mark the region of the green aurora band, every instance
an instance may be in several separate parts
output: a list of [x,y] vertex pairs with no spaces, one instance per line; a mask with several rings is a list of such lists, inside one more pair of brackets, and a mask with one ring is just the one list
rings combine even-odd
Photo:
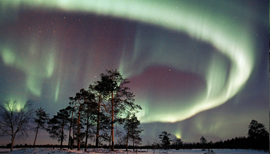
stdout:
[[[55,0],[51,1],[43,0],[37,0],[33,1],[27,0],[13,0],[11,1],[1,1],[1,11],[4,12],[6,8],[11,8],[15,10],[21,7],[34,9],[39,8],[49,10],[60,10],[72,12],[82,12],[93,13],[103,16],[108,16],[136,21],[148,24],[162,27],[166,29],[183,33],[194,39],[211,45],[224,56],[230,60],[231,66],[229,72],[222,71],[227,68],[223,61],[219,61],[214,56],[209,63],[207,72],[202,72],[188,64],[179,65],[171,60],[160,61],[159,64],[164,64],[180,71],[186,71],[197,74],[206,80],[206,94],[197,99],[196,105],[190,107],[184,112],[169,114],[146,115],[149,108],[147,105],[147,99],[136,98],[142,105],[144,110],[138,115],[143,122],[153,122],[157,121],[164,122],[174,122],[184,120],[200,112],[220,106],[237,94],[249,78],[254,66],[254,44],[249,32],[253,30],[248,25],[249,19],[245,19],[246,23],[233,20],[230,17],[217,14],[218,10],[222,7],[226,8],[226,1],[219,2],[213,1],[219,7],[215,8],[207,5],[208,9],[200,7],[205,2],[193,0],[192,3],[185,1],[170,1],[120,0],[110,1],[112,0],[83,0],[79,1],[69,0]],[[42,78],[50,78],[54,71],[53,67],[55,62],[54,45],[52,44],[44,50],[45,55],[38,55],[47,57],[40,61],[37,56],[38,66],[27,63],[24,58],[23,62],[18,59],[20,55],[16,55],[11,49],[1,45],[1,55],[5,65],[15,67],[22,71],[26,74],[26,87],[33,95],[40,96],[42,87]],[[141,74],[151,63],[147,61],[144,66],[133,72],[126,72],[124,68],[128,65],[136,65],[134,62],[140,53],[135,52],[131,61],[122,59],[119,69],[127,78]],[[28,71],[29,67],[35,67],[30,70],[36,70],[43,66],[46,71],[41,74],[36,74]],[[59,88],[59,78],[56,87],[55,102],[58,98]],[[35,56],[35,46],[30,47],[31,55]],[[152,54],[153,59],[161,56],[159,52]],[[247,11],[246,10],[238,8],[230,11]],[[177,136],[181,137],[181,132],[177,132]],[[254,21],[253,17],[251,16],[250,22]]]

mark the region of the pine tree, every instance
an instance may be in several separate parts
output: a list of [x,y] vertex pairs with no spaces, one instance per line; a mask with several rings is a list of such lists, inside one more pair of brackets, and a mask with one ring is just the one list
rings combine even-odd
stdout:
[[[87,91],[83,89],[81,89],[80,92],[76,93],[76,94],[75,98],[73,98],[77,104],[75,105],[77,109],[77,115],[76,113],[77,119],[77,134],[76,132],[77,140],[77,149],[79,152],[80,148],[81,142],[86,135],[85,132],[81,132],[81,130],[83,127],[83,118],[84,118],[82,114],[83,114],[84,109],[83,108],[83,104],[86,103],[89,98],[87,97],[90,97],[88,91]],[[88,123],[87,126],[89,126]],[[87,115],[86,113],[85,115]]]
[[130,138],[133,142],[133,151],[135,146],[135,143],[137,143],[137,144],[141,142],[141,137],[140,139],[139,134],[144,130],[140,128],[139,129],[140,122],[134,114],[130,117],[128,116],[125,121],[124,128],[125,129],[127,134],[125,135],[126,141],[126,152],[128,148],[128,141]]
[[[76,122],[76,119],[74,118],[75,106],[76,108],[75,103],[75,102],[73,97],[69,97],[70,101],[69,104],[70,105],[66,108],[69,113],[70,115],[71,113],[71,118],[69,119],[70,121],[69,120],[70,125],[69,130],[69,138],[68,147],[71,149],[73,149],[74,143],[74,126]],[[71,135],[71,129],[72,131],[72,138]]]
[[50,135],[50,136],[52,139],[56,139],[59,142],[61,142],[60,147],[62,150],[62,145],[64,140],[66,139],[67,135],[65,135],[64,130],[69,128],[68,126],[69,120],[70,122],[69,116],[70,116],[68,111],[66,107],[65,109],[58,110],[60,111],[53,117],[53,118],[49,120],[48,124],[48,128],[46,129]]
[[248,133],[248,137],[253,139],[257,139],[267,137],[269,136],[269,134],[266,129],[264,125],[255,120],[252,120],[250,123]]
[[40,108],[36,110],[36,117],[34,119],[34,123],[38,124],[37,125],[35,131],[36,133],[33,146],[35,147],[35,142],[36,144],[37,135],[40,127],[42,129],[46,129],[45,126],[45,125],[49,119],[49,114],[46,113],[43,108]]
[[84,103],[82,105],[83,112],[82,113],[82,118],[86,126],[85,135],[86,136],[85,141],[85,150],[83,151],[87,151],[87,147],[88,137],[91,133],[90,128],[94,126],[93,124],[96,119],[95,120],[95,116],[97,111],[97,104],[95,100],[95,95],[89,91],[85,91],[83,88],[82,92],[82,96],[84,100]]
[[175,147],[178,151],[180,148],[181,146],[182,148],[183,143],[181,139],[180,138],[176,138],[175,141]]
[[160,138],[163,145],[164,149],[167,149],[170,144],[171,140],[170,139],[170,135],[172,134],[165,132],[167,131],[163,131],[159,136],[159,138]]
[[117,122],[123,123],[123,118],[121,118],[121,117],[123,113],[128,114],[132,113],[130,112],[135,112],[142,108],[138,105],[134,104],[134,97],[133,93],[129,92],[129,88],[124,85],[130,82],[128,79],[124,79],[122,75],[115,69],[116,70],[107,70],[106,74],[101,73],[101,80],[100,82],[103,87],[102,93],[105,97],[109,101],[107,105],[104,105],[104,108],[110,116],[111,118],[111,133],[112,145],[111,150],[114,151],[114,123]]
[[202,148],[203,152],[205,149],[205,145],[207,142],[207,140],[202,136],[200,139],[201,145],[202,143],[202,146],[203,150]]
[[96,117],[97,115],[96,123],[97,121],[96,136],[96,147],[100,146],[99,145],[99,135],[101,127],[100,124],[101,126],[100,121],[101,123],[101,118],[105,116],[101,111],[102,94],[104,90],[105,85],[102,84],[105,84],[100,81],[96,81],[94,85],[89,85],[89,90],[97,95],[98,99],[97,108]]
[[252,120],[249,125],[248,135],[248,139],[250,143],[250,146],[256,149],[267,150],[269,147],[269,134],[264,125],[264,124],[257,122],[259,121],[253,120]]

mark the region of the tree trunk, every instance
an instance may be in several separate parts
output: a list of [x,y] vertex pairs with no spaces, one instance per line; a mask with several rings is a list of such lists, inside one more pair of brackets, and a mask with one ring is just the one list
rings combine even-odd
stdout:
[[67,147],[71,149],[72,147],[71,148],[72,144],[72,140],[70,140],[71,136],[71,132],[73,121],[73,110],[72,112],[72,116],[70,121],[70,125],[69,136],[69,147]]
[[62,145],[64,137],[64,129],[63,131],[64,127],[64,120],[62,121],[63,123],[62,124],[61,137],[61,142],[60,149],[62,149]]
[[111,149],[111,134],[110,132],[109,141],[109,149]]
[[89,119],[88,121],[89,117],[89,112],[88,110],[87,117],[87,126],[86,133],[85,146],[85,150],[84,150],[86,153],[87,149],[87,143],[88,137],[89,123]]
[[15,136],[14,137],[12,136],[11,142],[12,140],[11,149],[10,151],[13,151],[14,142]]
[[72,141],[71,145],[72,143],[71,147],[73,150],[74,142],[74,128],[75,130],[74,126],[75,128],[74,119],[72,119],[72,128],[73,126],[72,130],[73,128],[72,133],[73,137]]
[[111,131],[112,141],[112,149],[110,150],[114,151],[114,104],[113,95],[113,91],[112,93],[112,127]]
[[135,150],[134,141],[134,136],[133,139],[133,152]]
[[38,124],[36,131],[36,133],[33,146],[35,147],[35,145],[37,137],[39,126]]
[[99,139],[99,135],[100,121],[100,114],[99,116],[100,112],[100,108],[101,98],[101,93],[99,97],[98,111],[98,116],[97,127],[96,140],[96,147],[98,147]]
[[78,145],[77,150],[80,151],[80,114],[81,108],[81,104],[80,104],[78,116],[78,125],[77,138],[77,145],[78,143],[77,147]]
[[129,132],[128,130],[127,136],[126,149],[127,152],[128,150],[128,144],[129,134],[128,136]]

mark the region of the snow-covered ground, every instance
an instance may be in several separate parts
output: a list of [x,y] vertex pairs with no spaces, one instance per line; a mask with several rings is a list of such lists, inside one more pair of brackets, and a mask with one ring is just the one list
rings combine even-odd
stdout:
[[[20,149],[16,149],[15,147],[14,151],[8,153],[13,154],[60,154],[69,154],[86,153],[100,154],[104,153],[111,154],[136,154],[136,152],[134,152],[131,150],[130,149],[127,153],[125,150],[121,150],[117,149],[113,152],[107,149],[88,149],[87,153],[86,151],[85,153],[82,148],[81,151],[64,149],[64,150],[49,148],[36,148]],[[137,154],[203,154],[207,152],[208,151],[202,151],[201,149],[185,150],[155,150],[155,151],[148,149],[150,150],[143,150],[145,149],[137,151]],[[268,152],[259,151],[251,150],[240,150],[220,149],[214,149],[215,154],[268,154]],[[0,149],[0,153],[2,152],[9,151],[9,149]]]

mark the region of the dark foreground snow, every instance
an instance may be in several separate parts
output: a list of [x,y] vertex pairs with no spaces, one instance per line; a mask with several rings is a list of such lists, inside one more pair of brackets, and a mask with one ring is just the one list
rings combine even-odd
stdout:
[[[36,148],[20,149],[16,149],[15,147],[14,151],[8,153],[13,154],[68,154],[87,153],[100,154],[104,153],[111,154],[137,154],[131,150],[130,149],[128,153],[124,150],[121,150],[117,149],[113,152],[107,149],[101,149],[103,148],[95,149],[88,149],[88,151],[86,152],[82,151],[84,150],[82,148],[81,151],[65,149],[61,150],[62,149],[44,148]],[[195,149],[191,150],[154,150],[156,151],[150,150],[139,150],[137,153],[138,154],[203,154],[207,152],[208,151],[203,151],[200,149]],[[251,150],[240,150],[220,149],[214,149],[215,154],[268,154],[268,152],[259,151]],[[0,153],[2,152],[9,151],[9,149],[0,149]]]

